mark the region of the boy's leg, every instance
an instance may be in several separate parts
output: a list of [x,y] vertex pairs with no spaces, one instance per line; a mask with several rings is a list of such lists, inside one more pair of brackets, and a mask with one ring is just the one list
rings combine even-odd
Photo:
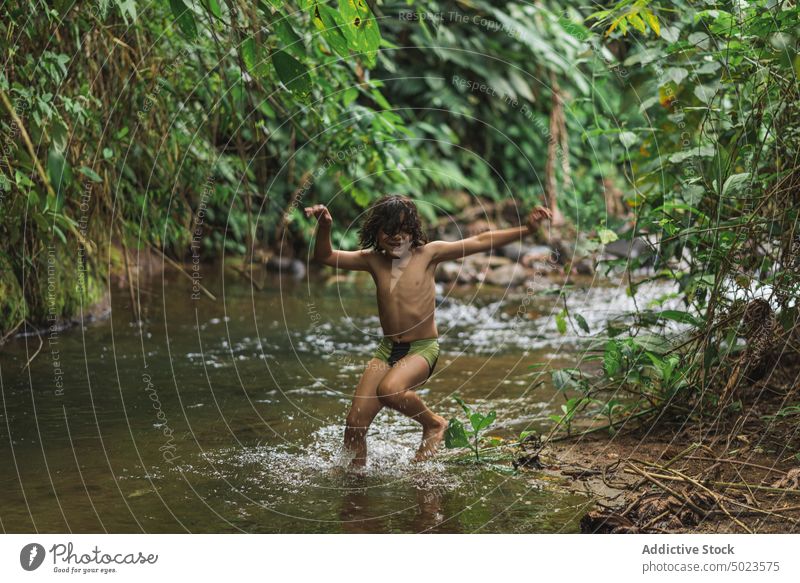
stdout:
[[345,448],[354,454],[352,465],[363,467],[366,463],[367,452],[366,435],[369,426],[383,405],[378,398],[377,387],[381,381],[391,369],[389,364],[377,358],[373,358],[369,361],[356,389],[350,410],[347,416],[344,443]]
[[382,404],[398,411],[420,423],[423,428],[423,435],[422,442],[415,457],[417,462],[433,455],[439,443],[443,439],[447,424],[444,418],[433,413],[413,390],[423,385],[429,376],[430,369],[427,361],[418,354],[412,354],[404,357],[396,362],[393,368],[383,378],[378,385],[377,394]]

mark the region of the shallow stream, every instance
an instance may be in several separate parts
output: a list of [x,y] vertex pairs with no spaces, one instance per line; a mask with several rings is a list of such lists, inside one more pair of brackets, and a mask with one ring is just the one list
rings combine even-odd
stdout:
[[[178,274],[166,274],[139,291],[146,324],[141,328],[132,324],[127,286],[113,289],[111,317],[42,337],[43,347],[27,369],[24,365],[40,346],[37,335],[12,340],[0,352],[2,403],[0,422],[0,524],[5,532],[575,532],[589,500],[562,482],[514,474],[509,467],[457,463],[448,452],[422,465],[409,463],[421,437],[416,424],[384,408],[369,433],[370,460],[364,476],[342,471],[340,451],[344,420],[352,391],[380,335],[372,283],[362,279],[272,279],[260,292],[240,278],[208,266],[202,281],[218,299],[192,300],[191,282]],[[434,375],[420,393],[431,408],[448,418],[462,414],[452,395],[458,395],[481,411],[497,410],[493,434],[510,438],[524,430],[548,428],[547,414],[557,412],[563,400],[533,365],[572,367],[581,354],[580,331],[570,327],[565,336],[557,332],[553,315],[562,308],[553,297],[526,290],[472,287],[454,292],[441,289],[437,318],[443,348]],[[571,295],[570,309],[584,316],[594,331],[611,314],[633,307],[622,286],[590,286]]]

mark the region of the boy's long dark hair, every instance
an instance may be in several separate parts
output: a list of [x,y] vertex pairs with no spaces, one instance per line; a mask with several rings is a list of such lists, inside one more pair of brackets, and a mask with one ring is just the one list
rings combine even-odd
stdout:
[[412,247],[421,246],[428,242],[416,206],[412,200],[406,197],[397,195],[388,195],[382,197],[373,203],[367,212],[360,231],[360,244],[363,249],[373,248],[378,249],[378,231],[382,228],[385,233],[391,236],[402,230],[410,233]]

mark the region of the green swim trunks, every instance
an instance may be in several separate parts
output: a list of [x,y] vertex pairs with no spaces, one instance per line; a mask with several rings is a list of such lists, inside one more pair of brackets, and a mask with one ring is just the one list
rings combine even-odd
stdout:
[[424,358],[429,366],[429,376],[431,375],[438,359],[439,353],[439,345],[438,338],[421,339],[416,341],[395,343],[384,336],[379,343],[378,347],[373,355],[373,357],[388,363],[391,367],[404,356],[418,354]]

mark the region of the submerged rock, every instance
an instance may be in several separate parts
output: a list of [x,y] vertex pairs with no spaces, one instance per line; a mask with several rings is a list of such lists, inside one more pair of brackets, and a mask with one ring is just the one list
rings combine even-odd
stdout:
[[523,283],[528,279],[530,272],[520,264],[513,264],[503,265],[490,270],[486,274],[484,281],[490,284],[505,287],[519,285]]
[[541,248],[543,246],[532,245],[519,241],[515,241],[497,249],[497,254],[501,256],[506,257],[513,261],[521,261],[523,257],[530,254],[536,250]]
[[446,261],[438,265],[435,274],[435,281],[447,283],[455,282],[462,283],[473,283],[478,281],[478,272],[471,264],[465,263],[461,263],[454,261]]
[[514,263],[510,258],[501,256],[484,254],[483,253],[465,257],[462,261],[463,264],[471,267],[477,271],[480,271]]
[[542,245],[529,246],[526,252],[521,258],[520,261],[524,266],[530,266],[536,263],[557,263],[558,255],[551,247]]
[[616,240],[604,246],[604,253],[608,256],[619,258],[624,258],[628,257],[633,258],[647,257],[653,254],[651,246],[646,240],[640,237],[637,237],[632,240]]
[[590,259],[586,258],[575,263],[572,267],[573,270],[580,275],[594,275],[595,270],[593,263]]
[[305,264],[299,260],[281,256],[272,256],[266,260],[266,271],[278,273],[282,275],[289,275],[296,278],[300,278],[304,277],[306,270]]
[[560,265],[548,262],[537,261],[525,266],[537,275],[548,275],[556,272],[563,273],[563,269]]

